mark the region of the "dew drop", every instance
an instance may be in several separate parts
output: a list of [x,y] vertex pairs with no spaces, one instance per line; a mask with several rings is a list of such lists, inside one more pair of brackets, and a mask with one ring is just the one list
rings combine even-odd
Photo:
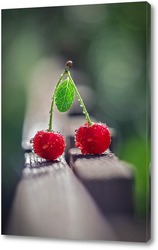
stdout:
[[33,143],[34,138],[31,138],[30,141],[30,143]]

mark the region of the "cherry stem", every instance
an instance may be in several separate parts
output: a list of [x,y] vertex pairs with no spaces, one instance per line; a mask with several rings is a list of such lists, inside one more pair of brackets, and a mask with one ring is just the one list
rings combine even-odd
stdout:
[[70,67],[72,67],[72,61],[67,61],[65,65],[65,69],[61,75],[57,84],[54,91],[52,98],[51,107],[49,113],[50,117],[49,118],[48,131],[52,132],[53,116],[54,109],[55,95],[56,91],[64,76],[67,75],[68,75],[70,79],[73,84],[74,88],[75,91],[81,106],[83,110],[84,115],[85,114],[88,124],[88,126],[91,126],[92,124],[90,117],[86,108],[83,101],[77,88],[72,78],[69,69],[70,71]]
[[70,71],[67,71],[67,73],[70,79],[73,84],[74,88],[75,91],[81,106],[83,110],[83,114],[84,113],[88,123],[88,126],[91,126],[92,124],[92,122],[89,115],[84,103],[76,86],[71,76]]
[[55,95],[57,88],[65,75],[66,73],[67,75],[67,70],[65,69],[61,75],[61,77],[60,77],[58,82],[55,88],[52,98],[51,107],[49,113],[50,116],[49,119],[48,131],[52,131],[53,116],[54,108]]

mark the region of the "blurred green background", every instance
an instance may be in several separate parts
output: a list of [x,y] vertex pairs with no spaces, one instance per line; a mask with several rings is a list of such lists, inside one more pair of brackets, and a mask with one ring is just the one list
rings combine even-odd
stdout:
[[25,113],[26,101],[26,91],[29,78],[38,62],[44,57],[61,57],[65,61],[69,59],[73,60],[75,68],[84,72],[87,76],[89,80],[88,85],[95,91],[97,100],[94,108],[91,114],[99,120],[116,129],[119,140],[119,149],[117,153],[121,159],[133,164],[136,172],[135,188],[136,194],[136,209],[138,214],[142,216],[146,215],[146,203],[148,206],[149,178],[150,152],[150,39],[150,5],[146,2],[139,2],[137,3],[106,4],[58,7],[2,10],[2,144],[2,200],[3,224],[7,223],[6,222],[16,184],[20,176],[21,170],[23,167],[23,153],[21,147],[21,140],[23,121]]

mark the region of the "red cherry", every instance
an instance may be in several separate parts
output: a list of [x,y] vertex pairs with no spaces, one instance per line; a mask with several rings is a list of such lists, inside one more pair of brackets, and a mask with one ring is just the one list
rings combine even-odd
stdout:
[[53,161],[63,154],[65,147],[66,146],[64,137],[59,133],[58,132],[42,131],[38,131],[33,139],[33,148],[35,153],[39,156],[47,160]]
[[105,124],[101,123],[94,123],[91,125],[89,127],[87,122],[77,130],[75,136],[75,142],[76,140],[75,146],[81,149],[82,154],[101,154],[107,150],[110,145],[111,139],[111,137],[109,129]]

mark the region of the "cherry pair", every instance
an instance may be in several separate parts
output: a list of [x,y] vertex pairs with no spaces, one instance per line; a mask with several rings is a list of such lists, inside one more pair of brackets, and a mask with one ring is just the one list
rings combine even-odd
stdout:
[[[78,129],[75,133],[75,146],[81,149],[82,154],[101,154],[106,151],[110,144],[111,139],[110,132],[108,128],[105,124],[99,123],[95,123],[90,126],[86,123]],[[50,160],[54,160],[56,159],[63,154],[66,145],[64,137],[59,133],[58,132],[42,131],[38,131],[33,140],[33,144],[34,152],[39,156],[45,159]]]
[[[48,130],[38,131],[32,140],[34,153],[43,158],[47,160],[54,160],[61,156],[64,152],[66,145],[64,137],[58,132],[54,132],[52,129],[52,121],[54,105],[55,102],[57,107],[60,112],[64,112],[70,109],[74,99],[74,95],[76,94],[87,120],[87,122],[82,126],[78,128],[75,132],[75,146],[79,148],[83,154],[101,154],[105,152],[108,148],[110,144],[111,140],[110,132],[108,127],[104,124],[100,122],[96,123],[91,122],[90,118],[82,99],[74,82],[72,78],[69,70],[72,65],[72,61],[66,61],[65,69],[60,78],[57,84],[52,97],[51,107],[50,112],[49,126]],[[65,76],[68,77],[64,80],[63,80]]]

